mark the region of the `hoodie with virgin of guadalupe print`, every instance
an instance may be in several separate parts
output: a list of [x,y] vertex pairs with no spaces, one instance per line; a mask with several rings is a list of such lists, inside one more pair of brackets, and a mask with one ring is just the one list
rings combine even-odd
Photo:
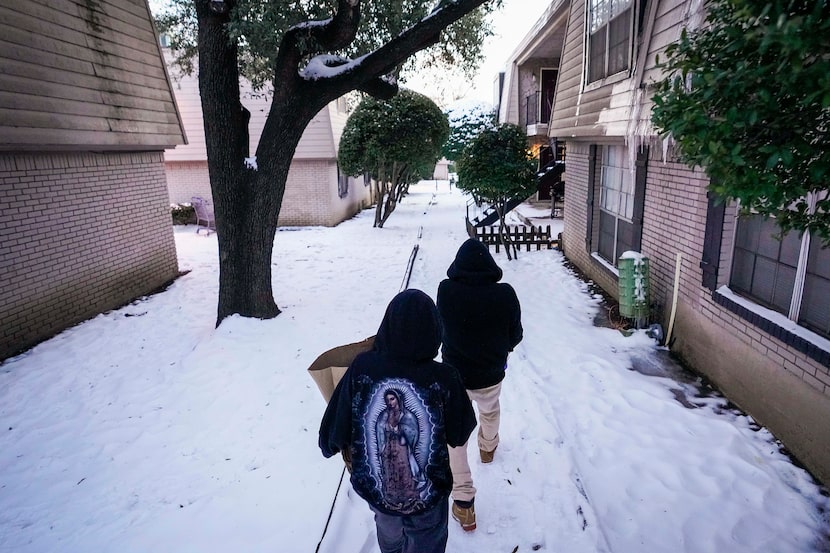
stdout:
[[379,511],[394,515],[412,515],[431,508],[447,498],[452,486],[447,447],[464,445],[476,424],[474,412],[459,374],[452,366],[435,361],[441,341],[442,329],[437,310],[431,298],[419,290],[410,289],[400,293],[390,302],[375,339],[373,350],[356,357],[337,386],[325,412],[320,428],[319,445],[324,456],[330,457],[346,449],[351,459],[351,482],[356,492]]

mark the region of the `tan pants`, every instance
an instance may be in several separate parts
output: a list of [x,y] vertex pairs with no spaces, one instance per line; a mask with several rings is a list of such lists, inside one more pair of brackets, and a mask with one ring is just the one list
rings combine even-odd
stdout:
[[[494,386],[477,390],[467,390],[468,395],[478,408],[479,420],[479,428],[477,436],[479,450],[494,451],[499,442],[500,405],[499,400],[501,388],[501,383]],[[454,500],[471,501],[475,496],[476,490],[473,484],[470,467],[467,455],[467,443],[459,447],[449,447],[449,457],[450,465],[453,476],[453,487],[452,496]]]

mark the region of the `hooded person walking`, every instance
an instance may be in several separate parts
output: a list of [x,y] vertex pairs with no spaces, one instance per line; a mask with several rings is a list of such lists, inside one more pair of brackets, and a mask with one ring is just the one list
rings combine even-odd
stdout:
[[351,461],[351,482],[354,489],[368,503],[375,516],[379,546],[382,553],[445,553],[448,534],[448,502],[453,480],[449,465],[448,448],[465,444],[476,425],[474,412],[458,372],[451,366],[435,361],[442,337],[441,321],[433,300],[422,291],[411,289],[399,293],[389,304],[374,341],[373,349],[356,357],[335,389],[322,420],[319,435],[319,446],[324,456],[330,457],[343,450]]
[[[520,303],[511,284],[499,282],[504,274],[483,243],[469,238],[461,246],[447,272],[448,277],[439,284],[437,296],[437,307],[443,322],[442,360],[458,369],[470,399],[477,404],[479,415],[477,439],[481,463],[492,463],[499,440],[500,408],[499,398],[507,364],[508,355],[523,338]],[[452,514],[466,532],[476,529],[474,501],[476,490],[473,483],[465,445],[450,448],[450,463],[453,475]]]

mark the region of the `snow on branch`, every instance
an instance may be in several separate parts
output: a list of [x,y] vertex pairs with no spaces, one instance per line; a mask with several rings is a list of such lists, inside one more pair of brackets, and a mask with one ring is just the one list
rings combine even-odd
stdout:
[[476,8],[490,0],[442,0],[435,5],[430,13],[420,21],[407,29],[384,45],[364,56],[361,63],[352,65],[352,72],[367,79],[390,73],[400,63],[410,56],[438,42],[442,31]]
[[305,67],[299,71],[300,76],[306,80],[313,81],[325,78],[332,78],[344,73],[352,71],[355,67],[359,65],[363,57],[352,60],[342,56],[326,54],[322,54],[312,58]]

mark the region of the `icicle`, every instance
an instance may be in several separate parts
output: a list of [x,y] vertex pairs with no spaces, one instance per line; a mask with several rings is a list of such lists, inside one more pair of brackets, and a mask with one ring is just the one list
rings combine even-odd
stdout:
[[630,111],[630,117],[627,128],[625,140],[628,154],[628,165],[629,175],[632,183],[635,181],[637,153],[645,142],[640,123],[643,108],[642,101],[642,89],[637,88],[632,95],[632,103]]
[[665,165],[668,161],[668,151],[671,144],[672,139],[670,135],[668,135],[663,138],[662,143],[662,159]]

